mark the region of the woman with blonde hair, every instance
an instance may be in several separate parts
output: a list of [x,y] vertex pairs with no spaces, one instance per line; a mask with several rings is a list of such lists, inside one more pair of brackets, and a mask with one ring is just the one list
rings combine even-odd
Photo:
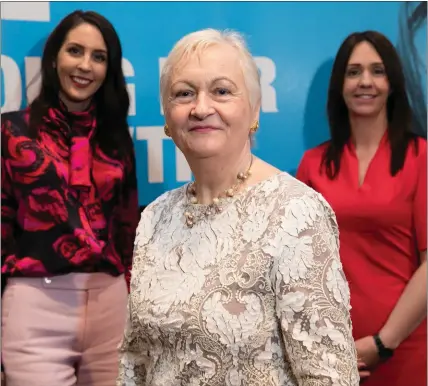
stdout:
[[166,119],[165,132],[184,154],[195,177],[195,181],[162,195],[145,209],[137,229],[127,327],[121,349],[119,385],[261,385],[265,386],[318,385],[356,386],[359,381],[355,348],[352,338],[349,311],[349,291],[341,266],[338,250],[338,233],[334,213],[321,196],[292,177],[254,156],[251,150],[251,138],[258,128],[261,96],[258,70],[240,35],[234,32],[222,32],[210,29],[189,34],[179,41],[168,56],[161,77],[161,94]]

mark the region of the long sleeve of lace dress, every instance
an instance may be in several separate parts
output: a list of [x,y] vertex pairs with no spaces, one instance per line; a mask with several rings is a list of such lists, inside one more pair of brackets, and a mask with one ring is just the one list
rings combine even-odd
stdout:
[[277,213],[279,225],[275,245],[283,250],[276,252],[279,257],[273,265],[272,278],[276,296],[276,310],[280,323],[287,356],[299,386],[355,386],[359,384],[356,350],[352,336],[352,327],[350,317],[350,298],[348,285],[342,269],[339,254],[339,236],[335,215],[324,199],[318,195],[307,194],[284,205]]

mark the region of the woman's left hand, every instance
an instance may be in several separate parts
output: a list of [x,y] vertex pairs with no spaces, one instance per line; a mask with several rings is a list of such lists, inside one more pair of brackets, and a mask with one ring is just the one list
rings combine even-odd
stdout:
[[363,362],[359,361],[358,362],[358,368],[360,379],[360,384],[364,382],[369,376],[370,378],[370,372],[367,368],[367,367]]
[[378,353],[378,352],[373,336],[369,336],[356,340],[355,342],[358,358],[358,360],[364,363],[368,368],[372,369],[378,364],[380,359]]

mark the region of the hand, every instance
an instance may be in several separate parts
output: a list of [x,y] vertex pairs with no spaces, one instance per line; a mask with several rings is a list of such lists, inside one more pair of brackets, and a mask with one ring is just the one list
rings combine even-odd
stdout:
[[358,367],[360,379],[360,383],[362,383],[370,376],[370,372],[367,368],[366,364],[360,361],[358,361]]
[[380,360],[375,342],[373,336],[369,336],[359,339],[355,343],[358,357],[358,361],[364,364],[366,368],[373,369],[378,364]]

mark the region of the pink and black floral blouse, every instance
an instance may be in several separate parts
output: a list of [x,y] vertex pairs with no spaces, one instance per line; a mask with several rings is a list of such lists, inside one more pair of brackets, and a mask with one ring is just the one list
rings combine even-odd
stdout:
[[11,276],[40,277],[65,274],[73,272],[103,272],[115,276],[124,273],[129,284],[129,272],[131,268],[134,238],[140,215],[138,203],[134,149],[130,139],[127,160],[121,161],[110,158],[90,141],[96,129],[95,106],[84,112],[67,112],[62,105],[60,108],[50,108],[43,125],[39,129],[39,137],[36,141],[28,136],[29,109],[2,114],[1,163],[1,265],[2,275]]

